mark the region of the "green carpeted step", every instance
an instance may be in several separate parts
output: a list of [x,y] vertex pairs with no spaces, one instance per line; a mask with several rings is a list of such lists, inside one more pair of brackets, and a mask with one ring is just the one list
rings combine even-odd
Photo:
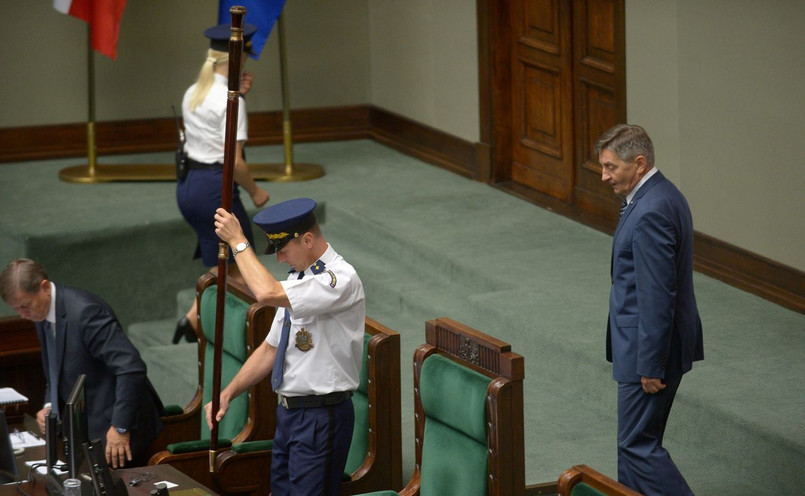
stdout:
[[183,339],[176,346],[172,342],[178,320],[185,315],[195,299],[195,288],[185,288],[176,293],[176,317],[130,324],[127,333],[134,346],[138,349],[148,369],[148,376],[165,405],[178,405],[183,407],[193,396],[198,383],[198,360],[196,343],[188,343]]
[[183,406],[189,402],[195,393],[198,382],[198,348],[196,343],[182,343],[175,345],[171,344],[146,348],[139,351],[148,368],[148,376],[165,406],[173,404]]
[[189,287],[179,291],[176,296],[176,303],[177,307],[176,312],[176,320],[174,323],[174,330],[177,321],[185,316],[195,301],[196,297],[196,292],[195,287]]
[[[359,272],[367,294],[367,315],[401,333],[402,411],[404,478],[413,473],[413,392],[411,362],[415,347],[424,341],[424,321],[444,315],[504,340],[525,358],[526,378],[524,382],[526,482],[548,482],[574,463],[586,463],[611,476],[615,475],[616,389],[603,353],[612,238],[483,184],[435,168],[369,140],[349,142],[307,143],[296,147],[297,161],[324,164],[328,174],[313,181],[268,184],[273,203],[300,196],[310,196],[328,207],[323,230],[328,240]],[[57,180],[58,163],[4,164],[4,178],[21,196],[46,192],[61,208],[47,216],[26,216],[28,205],[1,197],[3,226],[10,235],[7,257],[26,255],[43,261],[55,280],[92,290],[108,300],[124,323],[141,322],[126,328],[147,361],[150,376],[166,403],[185,404],[195,387],[196,355],[193,345],[155,345],[172,337],[176,321],[191,308],[194,282],[204,270],[199,261],[190,259],[194,235],[175,208],[175,184],[112,184],[76,189]],[[805,431],[802,427],[805,342],[802,338],[803,316],[695,273],[696,294],[704,326],[706,359],[684,378],[668,427],[665,442],[696,494],[796,494],[805,484]],[[282,147],[252,147],[249,160],[268,163],[282,158]],[[276,277],[284,279],[288,269],[271,254],[260,259]],[[154,162],[153,157],[138,155],[130,160]],[[256,230],[258,254],[266,246]],[[81,252],[83,263],[64,254]]]
[[[328,236],[359,272],[366,288],[368,315],[392,314],[386,324],[402,333],[403,363],[407,352],[423,340],[423,325],[415,325],[411,333],[394,327],[394,313],[413,316],[416,323],[439,316],[449,316],[510,342],[515,350],[527,357],[528,379],[541,381],[540,387],[528,386],[525,403],[528,425],[538,425],[552,434],[548,446],[558,447],[562,429],[570,428],[573,443],[549,450],[551,459],[529,466],[530,478],[557,464],[558,452],[578,460],[609,461],[614,475],[615,384],[610,378],[610,366],[603,359],[603,335],[608,279],[598,260],[573,259],[572,251],[589,249],[607,254],[609,239],[573,240],[573,233],[551,233],[555,249],[541,250],[544,260],[534,260],[531,250],[501,250],[500,258],[506,261],[508,273],[489,265],[476,265],[473,255],[454,250],[434,250],[420,238],[411,238],[387,223],[381,225],[331,206]],[[752,475],[740,480],[732,478],[726,486],[720,478],[711,474],[704,487],[729,487],[740,493],[753,486],[754,477],[773,481],[780,468],[797,475],[796,465],[802,458],[798,433],[790,427],[798,423],[791,409],[801,405],[801,401],[781,402],[767,386],[770,382],[760,377],[744,377],[745,399],[757,397],[783,408],[762,413],[763,408],[731,407],[728,397],[712,405],[707,399],[719,394],[717,375],[732,375],[731,369],[721,369],[711,376],[699,369],[711,367],[712,361],[698,364],[675,401],[675,412],[668,429],[668,444],[686,453],[677,461],[684,471],[702,472],[701,467],[741,468]],[[772,491],[788,492],[802,483],[802,474],[776,481]],[[584,441],[595,437],[579,435],[583,425],[590,425],[594,432],[612,433],[608,443]],[[801,347],[797,344],[787,349],[783,347],[774,351],[781,360],[796,363]],[[546,447],[541,443],[527,443],[527,460],[539,459]],[[578,293],[578,284],[599,289],[603,297],[590,301],[588,292]],[[713,281],[696,274],[697,286],[706,289]],[[410,367],[402,366],[403,385],[410,381]],[[754,447],[750,455],[730,440],[743,440],[740,444]],[[719,348],[724,342],[722,336],[711,336],[710,343]],[[771,414],[778,419],[772,423],[763,421]],[[757,349],[768,348],[768,343],[757,342]],[[525,437],[539,440],[540,432]],[[535,236],[530,243],[545,243]],[[554,388],[568,392],[556,396]],[[612,424],[602,430],[601,421]],[[521,272],[534,275],[522,279]],[[543,392],[555,400],[547,402]],[[580,400],[586,406],[579,411]],[[792,335],[789,342],[798,343]]]
[[136,323],[129,326],[128,335],[134,345],[139,351],[148,371],[148,376],[157,392],[165,405],[176,404],[183,406],[192,398],[198,381],[197,360],[197,343],[187,343],[183,340],[177,346],[171,343],[176,324],[176,320],[172,318],[154,321]]
[[127,333],[129,338],[137,349],[141,351],[154,346],[160,346],[170,344],[172,339],[176,324],[176,320],[171,318],[146,322],[140,322],[132,324],[128,327]]

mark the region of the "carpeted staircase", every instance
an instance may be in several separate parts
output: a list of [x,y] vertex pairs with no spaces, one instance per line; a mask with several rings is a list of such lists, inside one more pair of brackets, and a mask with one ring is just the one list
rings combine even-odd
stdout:
[[182,339],[179,344],[173,346],[172,341],[177,321],[189,310],[195,296],[195,288],[189,288],[178,292],[176,299],[177,317],[135,323],[129,326],[127,332],[133,344],[137,347],[148,367],[149,376],[155,385],[164,404],[184,406],[193,398],[198,381],[197,363],[198,359],[196,343],[189,343]]
[[[445,315],[507,341],[526,359],[525,410],[526,481],[530,484],[555,480],[563,469],[582,462],[615,477],[615,386],[604,356],[611,237],[576,223],[490,187],[435,168],[368,140],[297,145],[296,160],[325,165],[326,176],[309,182],[265,184],[274,202],[307,195],[326,205],[323,229],[326,238],[359,272],[367,293],[367,315],[401,333],[402,400],[404,478],[413,472],[413,397],[411,361],[414,350],[424,339],[424,321]],[[705,356],[683,380],[668,427],[666,445],[697,495],[758,495],[801,494],[805,483],[805,360],[805,317],[696,273],[695,286],[704,324]],[[50,226],[8,226],[16,206],[1,199],[0,229],[16,234],[5,250],[21,250],[45,263],[56,280],[94,290],[111,301],[148,364],[150,377],[166,403],[184,404],[196,383],[196,353],[194,344],[169,345],[178,319],[191,305],[194,281],[204,268],[187,260],[193,236],[175,208],[172,184],[66,185],[46,177],[42,181],[56,201],[82,193],[81,206],[54,213],[55,219],[81,234],[58,236]],[[250,148],[250,161],[281,162],[281,147]],[[288,268],[277,265],[274,256],[263,256],[263,263],[279,278]],[[119,157],[133,162],[168,161],[170,155]],[[75,211],[99,208],[103,213],[88,221]],[[24,174],[8,165],[5,177],[23,182]],[[51,162],[24,165],[52,172],[58,167]],[[153,262],[159,264],[156,273],[140,273]]]

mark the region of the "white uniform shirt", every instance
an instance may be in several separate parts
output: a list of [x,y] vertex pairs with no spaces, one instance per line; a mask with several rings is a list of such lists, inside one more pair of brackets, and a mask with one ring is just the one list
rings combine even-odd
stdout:
[[[320,259],[325,265],[325,271],[314,276],[307,268],[303,279],[298,279],[298,272],[291,272],[287,281],[281,281],[291,304],[291,326],[286,354],[283,381],[278,391],[281,395],[290,396],[322,395],[333,392],[357,390],[362,362],[365,316],[365,297],[362,283],[353,267],[348,263],[329,246]],[[285,308],[278,308],[266,341],[275,348],[279,345]],[[313,347],[307,351],[303,351],[296,346],[298,332],[303,337],[305,332],[309,333]]]
[[[182,110],[186,139],[185,150],[190,158],[201,163],[223,163],[226,125],[228,78],[219,74],[214,74],[214,82],[204,100],[194,111],[190,111],[190,98],[197,84],[192,85],[185,93],[182,104]],[[248,121],[245,100],[240,96],[238,110],[237,141],[246,141],[248,137]]]

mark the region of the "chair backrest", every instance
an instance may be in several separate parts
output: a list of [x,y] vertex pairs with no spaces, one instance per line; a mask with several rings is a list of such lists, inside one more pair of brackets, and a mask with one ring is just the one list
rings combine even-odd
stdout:
[[363,361],[359,386],[352,397],[355,414],[355,421],[352,441],[345,468],[345,477],[351,487],[342,489],[342,494],[361,491],[374,487],[386,487],[399,489],[402,485],[401,410],[400,387],[400,335],[367,316],[365,323]]
[[[401,412],[400,383],[400,334],[367,317],[365,321],[365,330],[363,364],[359,388],[352,397],[356,416],[352,442],[346,466],[345,479],[341,486],[341,495],[361,494],[386,488],[400,489],[402,485]],[[218,482],[223,493],[255,496],[270,493],[270,474],[272,441],[267,439],[274,436],[272,431],[264,440],[237,444],[217,456],[215,468]]]
[[363,357],[360,378],[360,382],[358,388],[354,393],[352,399],[355,415],[353,435],[349,451],[345,468],[345,474],[351,474],[360,467],[367,455],[369,442],[369,400],[367,363],[368,351],[368,346],[372,335],[364,334],[363,347]]
[[425,416],[421,471],[422,475],[421,494],[426,495],[448,494],[475,495],[481,496],[488,494],[487,483],[487,423],[486,396],[490,378],[438,354],[428,356],[422,365],[419,382],[419,393]]
[[[223,345],[221,356],[221,381],[222,387],[229,383],[245,362],[252,351],[256,349],[266,336],[276,309],[256,302],[247,289],[229,281],[225,297]],[[211,275],[209,277],[203,276],[197,287],[198,295],[199,320],[201,337],[199,341],[200,355],[202,364],[203,404],[211,401],[213,385],[213,361],[215,345],[215,324],[218,289],[216,278]],[[266,400],[264,406],[255,402],[255,398],[264,398],[266,394],[257,394],[256,390],[250,390],[248,394],[242,394],[231,402],[227,414],[218,426],[218,438],[239,442],[253,435],[248,435],[249,427],[255,428],[255,419],[260,419],[261,431],[273,433],[274,425],[262,425],[264,420],[274,419],[273,410],[267,411],[268,415],[262,415],[258,411],[273,408]],[[200,439],[210,439],[210,431],[202,418]],[[204,409],[200,412],[204,417]]]
[[448,494],[523,495],[525,486],[522,383],[524,372],[522,356],[511,352],[510,345],[450,319],[442,318],[426,322],[426,343],[417,348],[414,357],[416,459],[413,478],[409,486],[418,485],[421,496]]
[[641,494],[631,489],[601,473],[585,465],[577,465],[561,473],[557,486],[557,491],[560,496],[641,496]]

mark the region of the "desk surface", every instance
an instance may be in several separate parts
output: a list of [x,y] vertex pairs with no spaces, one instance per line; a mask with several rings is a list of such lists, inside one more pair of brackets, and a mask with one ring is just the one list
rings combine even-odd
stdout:
[[[168,481],[178,485],[168,490],[173,494],[179,491],[195,490],[196,494],[216,496],[213,491],[197,482],[170,465],[149,465],[149,466],[120,469],[112,471],[113,475],[121,478],[126,484],[129,496],[149,496],[156,483]],[[18,495],[27,493],[31,496],[48,496],[43,476],[37,474],[32,481],[0,485],[0,496]],[[142,477],[146,474],[153,477],[149,480],[135,487],[129,485],[130,479]],[[24,493],[18,490],[22,489]]]
[[[154,484],[165,481],[174,483],[178,486],[168,490],[172,493],[180,491],[198,489],[198,494],[216,495],[213,491],[169,465],[147,465],[149,466],[127,468],[112,470],[113,477],[118,477],[125,481],[129,496],[150,496],[150,490],[155,489]],[[29,468],[25,465],[25,461],[46,459],[46,450],[44,446],[26,448],[24,453],[16,457],[18,469],[18,477],[24,481],[19,486],[15,483],[0,485],[0,496],[19,496],[26,493],[32,496],[47,496],[44,476],[40,474],[33,475],[33,480],[27,480],[29,476]],[[22,424],[8,425],[12,429],[16,427],[38,433],[38,427],[34,418],[26,415]],[[132,478],[152,478],[134,487],[128,485]]]

